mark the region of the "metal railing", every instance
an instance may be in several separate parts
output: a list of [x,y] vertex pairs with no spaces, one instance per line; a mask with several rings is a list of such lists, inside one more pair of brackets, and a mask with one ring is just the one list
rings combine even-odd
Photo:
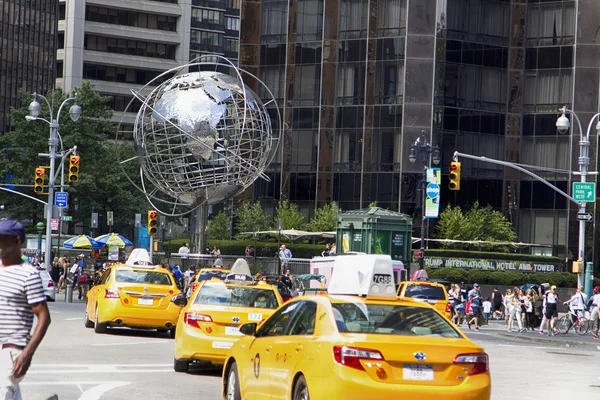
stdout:
[[[183,271],[193,266],[197,268],[209,268],[221,265],[224,268],[229,268],[234,264],[237,259],[242,258],[246,260],[252,268],[264,274],[276,274],[278,269],[278,258],[245,256],[232,256],[226,255],[218,257],[214,255],[196,254],[191,254],[187,255],[178,253],[172,253],[167,259],[169,264],[179,264]],[[291,274],[296,275],[306,274],[310,273],[310,259],[293,258],[282,260],[281,265],[281,273],[285,273],[289,269]],[[221,262],[216,262],[218,258]]]

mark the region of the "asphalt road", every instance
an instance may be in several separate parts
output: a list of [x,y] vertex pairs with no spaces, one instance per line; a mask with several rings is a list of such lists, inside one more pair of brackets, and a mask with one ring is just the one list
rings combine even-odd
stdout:
[[[99,335],[84,327],[84,303],[67,304],[60,302],[50,304],[53,321],[48,334],[35,356],[30,370],[22,384],[23,398],[27,400],[46,399],[56,393],[61,400],[128,399],[162,400],[166,398],[199,398],[211,400],[220,398],[221,371],[196,369],[187,374],[174,373],[172,368],[174,341],[165,334],[124,329],[110,331],[106,334]],[[504,400],[508,398],[560,398],[576,394],[578,400],[597,399],[600,394],[600,372],[597,367],[600,351],[592,348],[567,348],[560,342],[552,342],[533,335],[526,342],[518,336],[510,337],[499,336],[501,329],[491,326],[479,332],[467,331],[468,335],[475,341],[483,345],[490,356],[493,386],[493,399]]]

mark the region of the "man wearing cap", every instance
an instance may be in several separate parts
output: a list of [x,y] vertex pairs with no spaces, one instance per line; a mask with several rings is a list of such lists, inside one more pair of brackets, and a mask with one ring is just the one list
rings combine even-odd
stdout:
[[[21,400],[19,383],[25,375],[30,365],[33,356],[45,335],[51,320],[47,306],[39,271],[21,259],[21,246],[26,239],[23,227],[18,221],[4,220],[0,223],[0,258],[2,262],[0,269],[0,399]],[[31,331],[35,314],[37,323],[32,336]]]

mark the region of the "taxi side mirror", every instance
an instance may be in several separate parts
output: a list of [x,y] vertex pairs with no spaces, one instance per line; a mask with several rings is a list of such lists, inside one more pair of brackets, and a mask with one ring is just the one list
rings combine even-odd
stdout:
[[243,324],[239,329],[240,332],[245,335],[254,335],[256,332],[257,327],[257,323],[245,323],[247,324]]
[[186,306],[188,301],[186,297],[182,296],[174,301],[174,304],[181,307],[185,307]]

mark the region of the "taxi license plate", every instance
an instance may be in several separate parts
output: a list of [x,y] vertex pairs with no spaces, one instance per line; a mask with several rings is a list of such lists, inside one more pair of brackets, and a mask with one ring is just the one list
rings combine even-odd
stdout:
[[233,335],[238,336],[242,335],[239,331],[239,327],[237,326],[233,326],[229,325],[225,327],[225,334],[228,335]]
[[138,304],[141,305],[153,305],[153,299],[151,298],[138,298]]
[[403,380],[434,380],[433,366],[431,365],[409,364],[404,364],[403,373]]

